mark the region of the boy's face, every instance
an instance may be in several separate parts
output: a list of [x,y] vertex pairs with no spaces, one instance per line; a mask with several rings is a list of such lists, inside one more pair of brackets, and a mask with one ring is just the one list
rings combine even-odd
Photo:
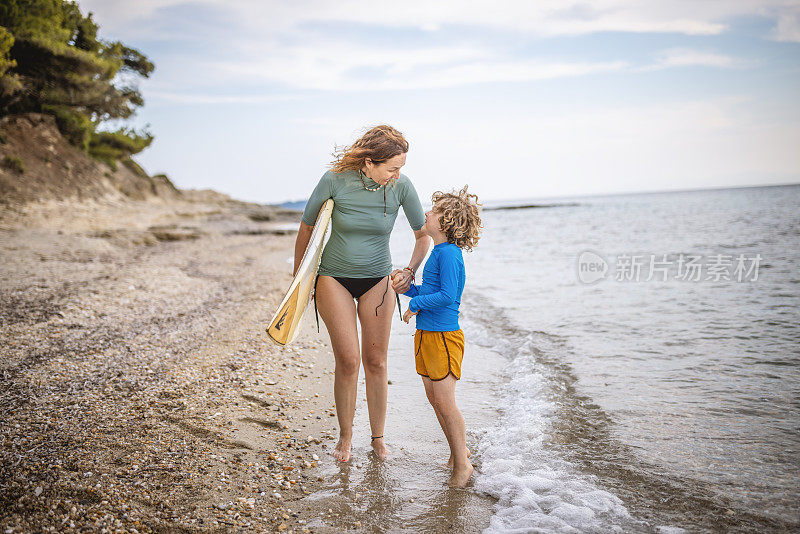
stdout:
[[440,223],[441,212],[437,211],[436,206],[435,206],[425,214],[425,222],[423,229],[426,233],[432,237],[436,237],[438,235],[443,234]]

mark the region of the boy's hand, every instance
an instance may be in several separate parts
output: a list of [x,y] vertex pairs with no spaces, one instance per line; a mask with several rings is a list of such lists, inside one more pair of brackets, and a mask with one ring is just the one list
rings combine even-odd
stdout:
[[403,316],[403,320],[408,324],[411,317],[417,315],[417,312],[414,312],[409,309],[407,309]]

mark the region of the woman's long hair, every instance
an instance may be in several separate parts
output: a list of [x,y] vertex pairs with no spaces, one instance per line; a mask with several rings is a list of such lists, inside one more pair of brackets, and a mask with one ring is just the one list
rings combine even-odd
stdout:
[[365,161],[368,157],[375,164],[380,164],[397,155],[408,152],[409,144],[399,131],[389,125],[379,125],[370,129],[349,147],[344,147],[334,152],[335,159],[332,163],[333,172],[338,173],[350,170],[360,170],[365,165]]

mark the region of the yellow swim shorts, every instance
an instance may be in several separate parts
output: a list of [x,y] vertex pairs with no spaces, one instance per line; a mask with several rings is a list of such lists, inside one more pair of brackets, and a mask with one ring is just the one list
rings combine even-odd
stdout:
[[415,335],[414,342],[416,366],[416,370],[419,375],[427,377],[435,381],[442,380],[452,373],[456,379],[460,379],[465,343],[464,335],[462,330],[442,332],[421,330],[417,329]]

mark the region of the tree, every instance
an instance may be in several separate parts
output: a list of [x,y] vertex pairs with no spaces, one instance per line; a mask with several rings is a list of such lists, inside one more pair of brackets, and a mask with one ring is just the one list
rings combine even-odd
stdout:
[[102,40],[97,38],[98,27],[90,13],[83,16],[76,2],[65,0],[4,0],[0,5],[0,115],[30,112],[48,113],[54,115],[60,130],[71,142],[98,158],[109,162],[139,152],[148,146],[153,138],[149,133],[122,128],[113,133],[97,130],[103,122],[116,119],[128,119],[144,102],[137,88],[131,81],[151,74],[155,66],[140,52],[119,42]]

